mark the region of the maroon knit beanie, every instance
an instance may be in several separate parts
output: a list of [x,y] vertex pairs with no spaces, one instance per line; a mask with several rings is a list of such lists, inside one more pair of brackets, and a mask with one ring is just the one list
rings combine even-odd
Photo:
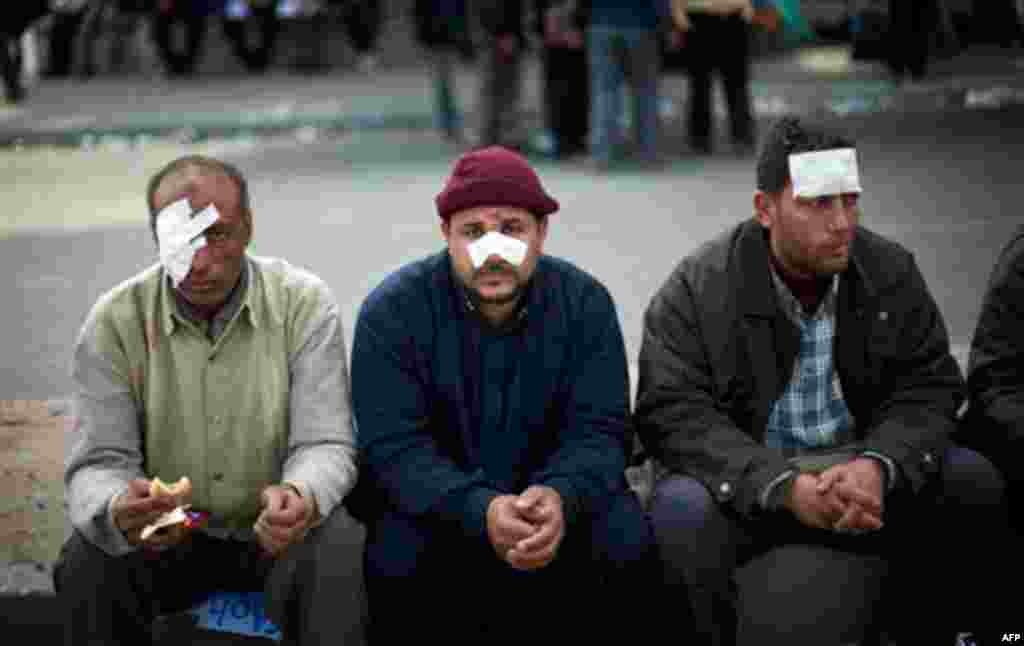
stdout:
[[509,206],[527,209],[539,218],[558,211],[559,203],[545,192],[538,177],[525,158],[513,151],[500,146],[493,146],[466,153],[457,160],[444,189],[435,198],[438,214],[443,219],[449,218],[452,213],[477,206]]

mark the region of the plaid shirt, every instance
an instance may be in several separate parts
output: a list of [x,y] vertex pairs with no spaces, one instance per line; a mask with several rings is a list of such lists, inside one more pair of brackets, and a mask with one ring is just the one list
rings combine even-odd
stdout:
[[839,279],[836,274],[825,297],[814,314],[808,316],[801,305],[773,268],[772,275],[782,308],[801,331],[800,351],[796,360],[790,382],[772,410],[766,431],[765,440],[767,446],[797,452],[804,450],[836,447],[852,440],[854,421],[843,397],[838,375],[834,365],[833,343],[835,335],[836,307]]
[[[781,307],[789,318],[801,331],[801,345],[789,384],[774,406],[766,429],[765,440],[767,446],[781,449],[790,454],[798,455],[810,450],[837,447],[854,440],[855,421],[844,400],[838,373],[835,368],[833,355],[839,276],[835,276],[825,297],[814,314],[809,316],[772,266],[771,273]],[[790,470],[781,474],[762,490],[760,500],[762,508],[777,508],[780,504],[781,486],[789,481],[797,472]],[[894,462],[886,456],[871,451],[861,454],[879,460],[885,467],[887,491],[891,491],[896,483],[897,472]]]

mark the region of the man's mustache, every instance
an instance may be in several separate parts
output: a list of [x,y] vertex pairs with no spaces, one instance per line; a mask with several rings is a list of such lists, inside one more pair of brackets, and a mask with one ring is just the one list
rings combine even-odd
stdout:
[[515,270],[516,269],[509,264],[500,262],[494,262],[490,263],[486,263],[480,267],[475,274],[475,276],[481,276],[487,274],[502,274],[506,273],[511,274],[516,274]]

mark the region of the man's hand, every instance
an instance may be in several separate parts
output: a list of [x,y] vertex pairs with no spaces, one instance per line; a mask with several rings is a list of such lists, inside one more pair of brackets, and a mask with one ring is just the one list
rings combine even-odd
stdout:
[[789,509],[800,522],[807,526],[822,529],[832,529],[833,523],[841,517],[845,510],[841,500],[833,496],[829,497],[819,491],[819,477],[812,474],[802,473],[795,478],[790,491],[784,502],[785,508]]
[[283,553],[289,546],[302,540],[314,518],[313,502],[300,495],[296,489],[288,485],[271,485],[262,492],[261,499],[264,508],[253,527],[261,547],[271,556],[277,556]]
[[535,570],[546,566],[553,560],[564,537],[565,529],[562,501],[559,493],[551,487],[535,485],[530,487],[515,499],[514,505],[517,513],[537,529],[532,535],[521,540],[508,552],[506,561],[515,568],[523,570]]
[[537,531],[536,527],[523,517],[516,505],[518,497],[511,495],[500,495],[493,499],[487,509],[487,529],[488,537],[496,553],[501,560],[506,561],[508,553],[521,541],[531,536]]
[[170,495],[152,496],[150,492],[151,482],[144,479],[136,479],[129,482],[128,490],[114,498],[111,503],[111,509],[115,524],[131,544],[166,548],[180,543],[189,531],[181,525],[165,528],[156,532],[148,540],[143,541],[140,535],[143,529],[154,522],[162,515],[187,502]]
[[818,490],[821,494],[838,499],[845,508],[843,515],[834,522],[833,529],[842,532],[858,532],[876,530],[882,528],[883,492],[883,475],[882,466],[876,459],[861,457],[846,463],[833,466],[822,473],[819,478]]

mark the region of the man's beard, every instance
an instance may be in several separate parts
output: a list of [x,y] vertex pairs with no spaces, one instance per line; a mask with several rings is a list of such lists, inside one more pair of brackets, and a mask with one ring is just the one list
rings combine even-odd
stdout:
[[517,272],[507,265],[499,264],[491,265],[485,264],[481,269],[474,274],[473,279],[474,284],[481,277],[491,273],[505,274],[510,276],[515,280],[516,286],[511,292],[497,296],[484,297],[476,286],[467,286],[467,289],[473,302],[478,305],[482,304],[491,305],[502,305],[514,302],[520,297],[524,290],[524,285],[520,280]]

